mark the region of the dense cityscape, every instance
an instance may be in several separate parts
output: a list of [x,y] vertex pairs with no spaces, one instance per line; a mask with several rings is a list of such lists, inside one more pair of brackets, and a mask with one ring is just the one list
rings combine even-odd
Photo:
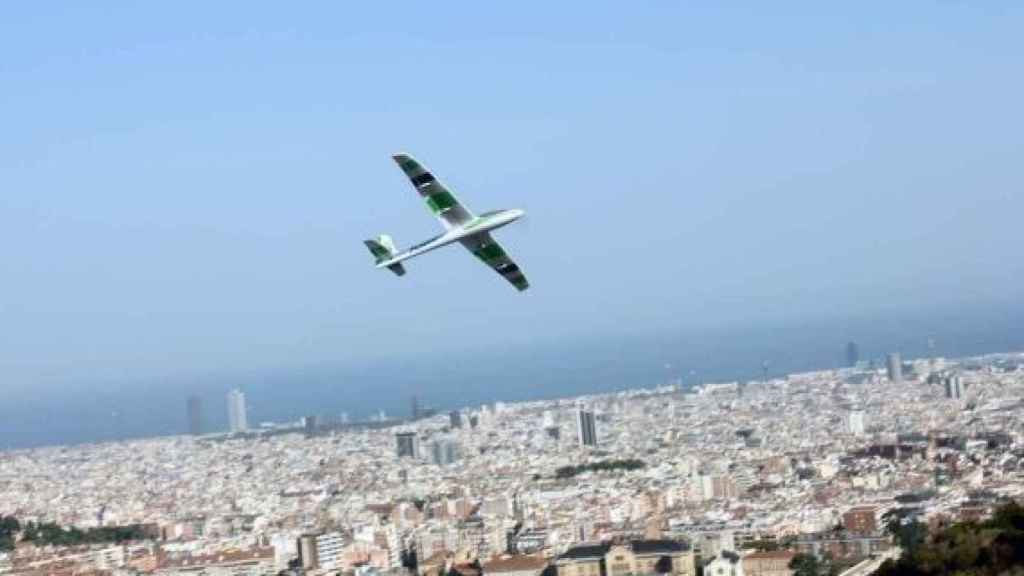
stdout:
[[883,367],[859,361],[856,345],[849,345],[848,368],[737,382],[663,386],[557,400],[494,404],[442,412],[424,408],[414,398],[408,419],[359,422],[310,416],[295,424],[249,426],[244,392],[233,389],[226,395],[230,432],[203,431],[203,404],[196,398],[183,399],[182,412],[193,434],[122,442],[16,450],[0,454],[0,574],[223,575],[374,573],[477,576],[481,574],[595,576],[656,573],[723,576],[787,576],[800,570],[796,557],[827,563],[831,574],[867,575],[898,554],[908,526],[934,530],[953,522],[986,519],[1003,502],[1024,497],[1024,354],[1002,354],[955,360],[928,358],[906,361],[892,353]]

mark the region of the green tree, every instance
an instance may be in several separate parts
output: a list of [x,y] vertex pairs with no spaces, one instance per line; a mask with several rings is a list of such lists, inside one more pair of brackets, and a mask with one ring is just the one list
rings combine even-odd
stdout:
[[886,531],[893,536],[897,536],[900,527],[912,513],[911,509],[902,507],[898,507],[888,511],[881,517]]
[[812,554],[800,553],[794,556],[790,562],[789,567],[793,572],[793,576],[822,576],[822,565],[818,558]]
[[14,534],[20,531],[21,528],[20,523],[15,517],[9,516],[0,516],[0,534]]
[[751,542],[749,546],[759,551],[766,552],[776,551],[780,549],[780,543],[775,540],[762,539]]
[[1006,530],[1013,530],[1024,531],[1024,506],[1012,501],[997,509],[993,515],[992,519],[986,523],[986,526]]
[[624,459],[622,460],[607,460],[578,465],[575,466],[571,465],[560,467],[555,470],[555,478],[562,479],[570,478],[588,471],[601,471],[624,470],[628,471],[642,469],[647,465],[639,459]]
[[410,548],[402,551],[401,558],[402,566],[412,571],[417,571],[418,565],[418,560],[416,548]]
[[906,551],[914,552],[920,545],[924,543],[927,537],[927,526],[916,520],[901,524],[896,528],[895,537],[898,545]]
[[39,534],[37,525],[33,522],[29,522],[25,527],[22,534],[22,541],[32,542],[38,540]]
[[848,564],[837,560],[830,552],[824,553],[819,566],[819,572],[828,576],[837,576],[849,566]]
[[997,509],[991,520],[982,523],[960,522],[928,535],[924,526],[916,522],[905,523],[897,531],[897,539],[903,544],[908,544],[899,560],[884,562],[873,576],[1024,576],[1024,508],[1012,502]]
[[9,551],[14,549],[15,545],[15,537],[20,530],[20,523],[16,518],[8,516],[0,516],[0,551]]

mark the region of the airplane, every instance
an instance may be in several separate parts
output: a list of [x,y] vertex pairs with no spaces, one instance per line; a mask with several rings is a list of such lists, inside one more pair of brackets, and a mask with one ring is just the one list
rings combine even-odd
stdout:
[[382,235],[364,242],[375,259],[377,268],[387,268],[400,277],[405,274],[403,261],[456,242],[460,243],[478,258],[501,275],[519,291],[525,291],[530,285],[522,271],[489,232],[516,221],[525,215],[525,211],[518,209],[497,210],[475,215],[457,200],[454,194],[422,164],[408,154],[400,153],[392,157],[405,174],[445,229],[443,233],[399,253],[391,236]]

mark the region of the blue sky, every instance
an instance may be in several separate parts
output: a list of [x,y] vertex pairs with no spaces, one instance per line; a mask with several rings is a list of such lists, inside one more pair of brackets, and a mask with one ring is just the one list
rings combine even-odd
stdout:
[[[373,361],[556,346],[584,338],[625,337],[760,323],[1013,304],[1022,296],[1022,187],[1024,6],[1016,2],[828,3],[307,3],[21,3],[4,6],[0,34],[0,386],[42,395],[75,381],[147,379],[172,375]],[[456,247],[411,262],[403,279],[375,270],[361,240],[386,231],[404,246],[437,233],[437,225],[388,156],[399,150],[415,154],[475,210],[524,207],[528,220],[497,233],[534,285],[521,295]]]

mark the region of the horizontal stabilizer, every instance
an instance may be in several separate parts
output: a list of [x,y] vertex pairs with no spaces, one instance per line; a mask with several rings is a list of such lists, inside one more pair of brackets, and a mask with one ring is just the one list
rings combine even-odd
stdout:
[[[389,235],[381,235],[374,239],[365,240],[364,243],[375,258],[378,265],[391,259],[398,253],[393,240]],[[400,262],[385,266],[390,270],[397,275],[401,276],[405,274],[405,270]]]

